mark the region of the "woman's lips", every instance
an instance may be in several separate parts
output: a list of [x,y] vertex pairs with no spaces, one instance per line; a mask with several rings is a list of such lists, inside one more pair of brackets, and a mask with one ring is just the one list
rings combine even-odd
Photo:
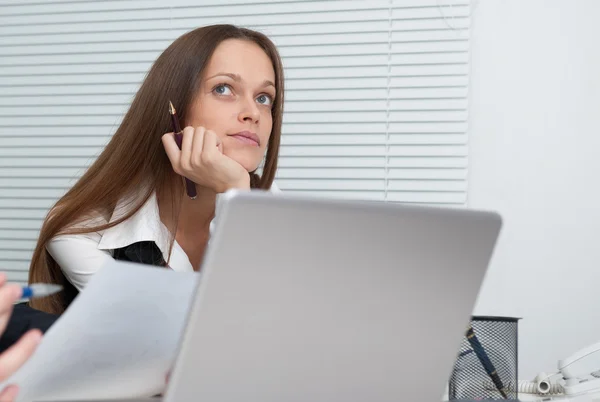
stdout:
[[249,131],[243,131],[241,132],[228,135],[235,138],[245,144],[254,146],[258,146],[260,145],[260,141],[257,135],[256,134]]

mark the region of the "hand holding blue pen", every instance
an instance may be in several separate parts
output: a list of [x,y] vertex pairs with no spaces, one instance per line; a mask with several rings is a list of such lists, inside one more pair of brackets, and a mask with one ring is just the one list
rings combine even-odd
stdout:
[[22,287],[22,294],[21,298],[26,299],[39,298],[48,296],[58,292],[62,290],[62,286],[54,284],[36,283],[27,286]]
[[[3,382],[18,370],[32,355],[42,339],[42,332],[38,329],[29,329],[26,333],[21,336],[10,348],[0,354],[0,366],[2,368],[0,375],[0,382]],[[50,288],[36,286],[24,288],[16,284],[8,284],[6,274],[0,271],[0,335],[4,335],[4,331],[9,324],[15,303],[24,296],[29,297],[35,297],[43,294],[47,294],[50,291],[54,292],[57,288],[53,286]],[[0,401],[13,401],[16,399],[19,389],[17,385],[9,385],[0,389]]]

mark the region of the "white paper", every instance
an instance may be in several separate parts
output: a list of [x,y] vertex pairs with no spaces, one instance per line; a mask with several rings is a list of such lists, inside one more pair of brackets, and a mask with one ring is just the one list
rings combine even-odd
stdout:
[[98,272],[55,324],[49,329],[32,358],[16,373],[3,384],[19,384],[20,390],[17,401],[69,400],[78,399],[104,399],[153,396],[164,391],[166,375],[172,367],[191,301],[199,276],[195,273],[181,273],[166,269],[136,264],[111,261]]

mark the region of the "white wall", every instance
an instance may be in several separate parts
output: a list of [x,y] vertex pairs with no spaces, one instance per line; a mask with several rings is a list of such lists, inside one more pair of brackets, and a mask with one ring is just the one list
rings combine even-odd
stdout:
[[505,225],[490,270],[479,298],[475,314],[520,315],[520,378],[530,379],[539,371],[553,372],[556,368],[556,360],[600,339],[600,26],[600,2],[593,0],[482,0],[474,4],[472,32],[472,53],[469,133],[470,137],[469,207],[497,209],[504,217]]

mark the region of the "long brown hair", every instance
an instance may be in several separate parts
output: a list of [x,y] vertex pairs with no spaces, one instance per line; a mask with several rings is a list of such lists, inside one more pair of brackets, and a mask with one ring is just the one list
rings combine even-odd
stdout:
[[[79,234],[101,231],[114,226],[128,219],[137,212],[155,191],[161,191],[170,196],[170,211],[179,211],[179,204],[184,187],[182,179],[174,173],[161,141],[161,136],[171,130],[168,108],[169,99],[176,105],[181,122],[185,123],[191,105],[199,89],[203,73],[214,51],[221,42],[228,39],[248,40],[260,46],[271,59],[275,73],[276,95],[272,108],[273,124],[261,176],[251,171],[251,187],[265,189],[270,188],[276,173],[282,123],[284,83],[282,62],[275,46],[266,36],[261,33],[231,25],[213,25],[199,28],[182,35],[167,48],[153,64],[115,134],[96,160],[76,183],[51,209],[41,229],[31,262],[29,274],[29,283],[38,282],[61,284],[64,290],[58,294],[44,298],[31,300],[30,304],[33,308],[56,314],[63,313],[78,292],[68,281],[60,268],[46,250],[46,246],[53,237],[62,234]],[[130,196],[134,197],[125,214],[111,223],[94,226],[77,225],[91,216],[100,215],[110,217],[120,199]]]

